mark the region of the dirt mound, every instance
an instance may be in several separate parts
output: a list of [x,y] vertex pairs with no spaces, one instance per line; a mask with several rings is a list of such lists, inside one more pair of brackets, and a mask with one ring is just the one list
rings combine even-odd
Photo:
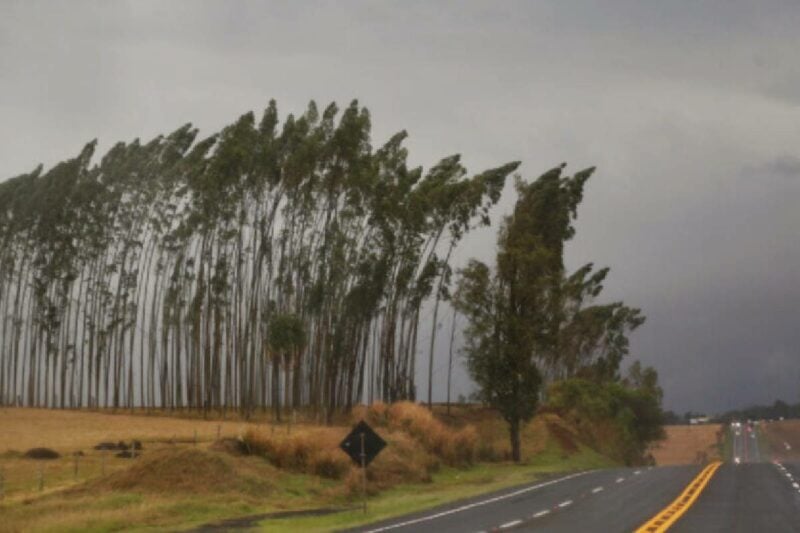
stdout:
[[197,449],[183,449],[158,452],[135,463],[129,468],[112,474],[96,483],[99,488],[115,490],[157,492],[182,492],[195,493],[222,492],[236,489],[241,481],[235,469],[229,461],[223,456]]
[[25,458],[36,459],[45,459],[47,460],[56,459],[60,457],[59,453],[51,449],[47,448],[43,448],[33,448],[26,451],[24,455]]

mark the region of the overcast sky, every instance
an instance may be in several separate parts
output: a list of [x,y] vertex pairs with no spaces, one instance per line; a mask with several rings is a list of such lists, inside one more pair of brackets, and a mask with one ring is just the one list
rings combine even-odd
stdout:
[[[605,297],[643,308],[649,321],[633,335],[633,356],[659,369],[667,409],[718,411],[755,402],[800,401],[800,6],[797,2],[574,2],[253,2],[41,2],[0,0],[0,180],[75,155],[85,142],[98,137],[101,152],[118,140],[146,139],[190,122],[210,134],[250,109],[259,112],[275,97],[281,113],[302,112],[308,101],[347,103],[355,97],[372,112],[375,145],[399,129],[408,129],[411,161],[428,167],[443,156],[460,152],[472,172],[512,160],[522,160],[522,175],[530,179],[564,161],[570,170],[597,165],[579,213],[578,235],[568,250],[571,268],[588,261],[612,267]],[[460,257],[493,258],[495,229],[471,236]],[[495,212],[495,221],[514,204],[510,189]],[[467,391],[462,371],[458,390]]]

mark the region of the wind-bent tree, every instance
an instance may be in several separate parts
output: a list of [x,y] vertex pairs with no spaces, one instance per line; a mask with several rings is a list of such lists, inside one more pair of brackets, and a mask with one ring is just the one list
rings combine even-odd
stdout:
[[565,243],[576,233],[573,224],[586,182],[595,170],[591,167],[570,177],[562,176],[563,165],[546,173],[532,183],[517,182],[518,199],[512,215],[506,218],[499,234],[495,270],[474,259],[461,271],[456,294],[455,308],[470,321],[465,333],[468,370],[477,384],[482,400],[500,412],[508,424],[513,459],[518,462],[521,457],[520,433],[522,424],[532,418],[538,404],[542,382],[555,376],[570,375],[590,369],[598,375],[614,375],[628,348],[626,333],[643,322],[639,311],[620,304],[584,307],[584,302],[599,295],[607,269],[593,275],[591,265],[587,265],[571,276],[566,277],[563,257]]
[[[0,183],[0,403],[38,406],[193,409],[235,409],[245,416],[271,405],[279,416],[282,385],[284,405],[307,406],[328,416],[365,398],[392,401],[416,396],[416,365],[421,309],[431,297],[437,314],[439,301],[448,297],[451,252],[470,228],[488,223],[488,214],[518,163],[511,163],[470,176],[457,156],[446,157],[426,171],[408,167],[403,131],[373,150],[370,113],[355,101],[341,111],[334,103],[321,110],[312,102],[303,114],[280,119],[272,101],[259,119],[249,112],[218,133],[202,139],[190,124],[147,142],[119,143],[92,165],[95,143],[88,144],[77,157]],[[302,325],[303,343],[270,345],[282,315]]]

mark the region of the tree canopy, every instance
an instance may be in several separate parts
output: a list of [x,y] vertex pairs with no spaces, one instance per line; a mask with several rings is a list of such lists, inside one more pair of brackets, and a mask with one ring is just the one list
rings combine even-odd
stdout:
[[[321,110],[312,101],[303,114],[279,119],[276,103],[270,102],[260,118],[249,112],[214,135],[202,139],[190,124],[146,142],[118,143],[93,164],[94,141],[75,157],[44,171],[41,167],[0,184],[0,403],[39,406],[85,406],[189,408],[236,408],[246,415],[271,403],[281,375],[291,390],[290,404],[310,406],[328,413],[357,401],[413,399],[421,306],[448,283],[450,251],[472,227],[485,224],[516,161],[469,176],[458,155],[447,156],[427,170],[409,166],[402,130],[375,149],[371,144],[371,114],[355,101],[341,111],[334,103]],[[286,351],[282,334],[294,337],[302,324],[303,342]],[[265,356],[271,344],[284,360]],[[292,328],[274,331],[289,316]]]

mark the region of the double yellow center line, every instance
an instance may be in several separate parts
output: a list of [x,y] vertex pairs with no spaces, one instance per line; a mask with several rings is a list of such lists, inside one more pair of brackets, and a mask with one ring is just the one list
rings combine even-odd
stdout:
[[697,499],[716,471],[722,463],[717,461],[709,464],[691,481],[680,495],[666,507],[637,529],[635,533],[657,533],[664,532],[686,512]]

